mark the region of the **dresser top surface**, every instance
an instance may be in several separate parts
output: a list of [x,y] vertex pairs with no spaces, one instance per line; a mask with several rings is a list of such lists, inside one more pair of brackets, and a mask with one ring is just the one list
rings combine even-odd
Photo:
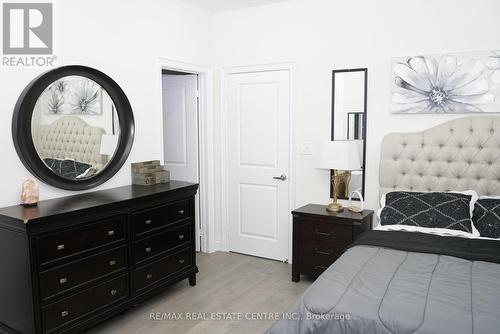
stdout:
[[327,211],[325,205],[312,204],[308,204],[292,211],[293,214],[301,214],[319,216],[335,217],[338,218],[354,220],[362,220],[369,216],[375,212],[372,210],[364,210],[359,213],[353,212],[345,208],[339,212],[331,212]]
[[171,182],[148,186],[130,185],[104,190],[95,191],[47,200],[40,201],[37,206],[26,207],[21,205],[17,205],[0,208],[0,218],[15,221],[20,221],[25,224],[38,219],[65,214],[70,212],[95,208],[100,206],[152,196],[167,192],[172,192],[192,189],[196,190],[198,185],[194,183],[190,183],[181,181],[169,181]]

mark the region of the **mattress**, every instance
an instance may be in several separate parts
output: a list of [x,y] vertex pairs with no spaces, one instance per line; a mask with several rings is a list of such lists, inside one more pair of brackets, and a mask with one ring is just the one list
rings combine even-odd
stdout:
[[496,241],[437,236],[413,232],[391,231],[370,231],[364,235],[315,281],[307,291],[283,314],[283,318],[265,332],[269,334],[318,333],[402,333],[442,334],[475,333],[500,333],[500,242]]

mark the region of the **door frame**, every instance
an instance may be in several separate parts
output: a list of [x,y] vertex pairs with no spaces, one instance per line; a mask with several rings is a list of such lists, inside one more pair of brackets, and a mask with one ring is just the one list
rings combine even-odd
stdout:
[[228,188],[229,184],[228,175],[228,147],[227,143],[228,133],[228,120],[227,93],[228,89],[227,84],[229,75],[236,74],[258,72],[283,71],[289,71],[290,77],[290,85],[289,89],[290,93],[289,128],[289,162],[287,179],[289,183],[289,190],[288,207],[289,211],[288,220],[288,262],[292,263],[292,227],[293,221],[291,211],[295,204],[295,94],[295,62],[286,62],[284,63],[278,63],[236,66],[221,67],[220,72],[220,96],[221,126],[220,141],[221,149],[222,201],[222,213],[221,222],[222,238],[218,248],[223,251],[229,251],[229,233]]
[[[199,124],[198,128],[199,140],[199,187],[198,191],[200,200],[201,242],[200,246],[203,252],[210,253],[217,250],[215,246],[214,197],[214,166],[213,129],[213,71],[211,67],[207,66],[194,64],[163,58],[159,58],[157,67],[158,83],[159,104],[158,113],[158,121],[160,125],[161,136],[163,137],[162,73],[162,70],[169,70],[197,74],[199,79]],[[161,147],[160,155],[163,162],[164,156],[163,138],[160,143]]]

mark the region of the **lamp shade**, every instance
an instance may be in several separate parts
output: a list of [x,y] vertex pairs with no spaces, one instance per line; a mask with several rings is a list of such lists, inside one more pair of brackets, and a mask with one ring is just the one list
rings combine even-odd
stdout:
[[345,170],[350,171],[362,169],[362,140],[337,140],[326,142],[322,144],[318,155],[317,168],[332,170]]
[[104,134],[106,135],[102,135],[101,139],[100,154],[105,155],[112,156],[115,152],[117,147],[118,141],[118,135],[114,135]]

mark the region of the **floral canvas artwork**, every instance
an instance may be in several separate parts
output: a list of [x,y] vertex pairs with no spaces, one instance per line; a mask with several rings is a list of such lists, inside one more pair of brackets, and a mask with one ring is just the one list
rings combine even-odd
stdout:
[[500,50],[493,51],[406,57],[393,59],[392,66],[392,75],[393,85],[391,107],[391,113],[467,113],[500,112]]
[[45,101],[46,108],[45,109],[47,114],[57,114],[68,115],[72,114],[87,115],[102,115],[102,88],[98,84],[91,80],[80,77],[67,77],[59,80],[50,85],[42,94],[42,101]]

